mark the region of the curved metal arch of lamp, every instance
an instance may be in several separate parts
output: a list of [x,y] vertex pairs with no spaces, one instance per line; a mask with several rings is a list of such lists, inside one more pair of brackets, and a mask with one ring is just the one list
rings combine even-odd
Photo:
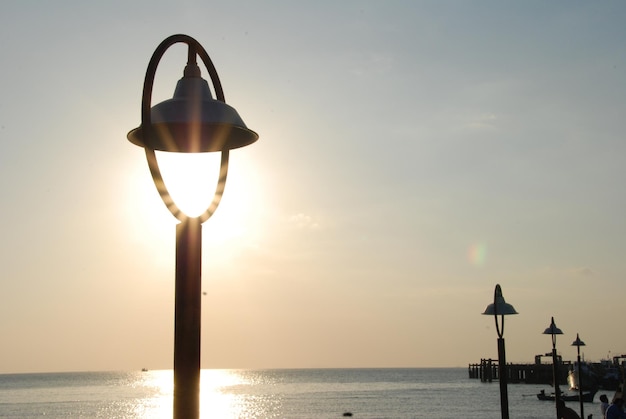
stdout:
[[[506,303],[502,293],[501,286],[497,284],[494,291],[494,298],[493,303],[488,305],[484,312],[481,314],[488,315],[494,315],[497,334],[499,338],[503,338],[504,332],[504,316],[507,315],[518,314],[518,313],[511,304]],[[500,324],[498,321],[498,316],[500,316]]]
[[227,177],[229,156],[229,150],[225,150],[221,152],[220,168],[220,172],[216,187],[212,201],[202,214],[196,217],[189,217],[178,207],[172,198],[166,186],[160,171],[155,151],[151,149],[145,148],[146,159],[156,188],[162,200],[172,215],[181,222],[191,218],[195,218],[202,224],[213,215],[220,203],[224,192]]
[[[188,69],[196,64],[196,55],[200,56],[210,76],[217,100],[225,103],[224,93],[216,70],[207,52],[198,41],[187,35],[177,34],[166,38],[155,50],[149,62],[144,82],[141,110],[141,128],[145,130],[144,137],[149,138],[155,135],[151,112],[151,100],[156,70],[161,59],[167,50],[172,46],[178,43],[184,43],[188,45],[188,64],[184,74],[188,76]],[[181,222],[193,217],[187,216],[176,204],[172,198],[162,177],[155,151],[152,147],[145,146],[144,148],[147,162],[156,188],[163,202],[174,217]],[[203,213],[195,218],[201,223],[209,219],[217,209],[224,191],[227,177],[229,156],[229,148],[221,149],[220,169],[219,176],[212,201]],[[199,68],[196,73],[199,77]]]

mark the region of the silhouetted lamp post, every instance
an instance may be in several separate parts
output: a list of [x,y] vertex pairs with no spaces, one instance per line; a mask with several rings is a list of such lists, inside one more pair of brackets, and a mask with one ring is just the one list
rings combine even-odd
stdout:
[[[506,303],[502,294],[501,287],[497,283],[494,293],[494,302],[488,305],[482,315],[494,315],[496,327],[498,337],[497,341],[498,347],[498,364],[500,391],[501,413],[503,419],[509,419],[508,400],[508,391],[507,386],[508,374],[506,366],[505,342],[503,337],[504,331],[504,315],[518,314],[511,304]],[[498,321],[498,316],[500,316],[501,324]]]
[[[224,190],[228,167],[229,151],[256,142],[258,134],[247,128],[235,109],[226,104],[217,72],[204,48],[193,38],[181,34],[168,37],[157,47],[148,65],[144,83],[141,108],[141,125],[128,133],[127,137],[132,143],[144,148],[149,169],[156,187],[166,207],[180,222],[176,228],[175,321],[174,360],[174,418],[198,418],[200,405],[200,350],[201,288],[201,224],[212,216],[219,204]],[[171,197],[162,178],[156,156],[155,151],[185,153],[221,152],[220,172],[213,200],[204,213],[196,217],[189,217],[180,210]],[[175,90],[173,98],[151,107],[151,99],[156,69],[160,60],[168,48],[177,43],[183,43],[188,45],[187,64]],[[213,98],[207,81],[202,78],[197,63],[197,55],[201,58],[210,76],[216,99]]]
[[577,361],[578,379],[578,383],[577,383],[579,391],[580,407],[580,414],[581,418],[584,418],[583,397],[582,378],[581,361],[580,350],[580,346],[585,346],[585,343],[579,338],[579,334],[577,332],[577,338],[571,345],[577,347]]
[[554,318],[552,317],[550,326],[544,330],[543,334],[548,334],[552,336],[552,347],[553,369],[553,379],[555,391],[555,403],[557,415],[557,419],[561,418],[560,417],[559,413],[560,391],[558,380],[559,376],[558,375],[557,354],[556,349],[556,335],[563,334],[563,332],[555,325]]

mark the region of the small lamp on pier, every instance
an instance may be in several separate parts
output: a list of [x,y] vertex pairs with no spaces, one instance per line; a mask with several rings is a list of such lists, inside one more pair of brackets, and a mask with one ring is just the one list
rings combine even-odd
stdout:
[[[127,138],[134,144],[144,148],[147,161],[154,183],[164,203],[173,216],[181,222],[176,227],[174,366],[174,386],[173,415],[175,419],[193,419],[199,417],[200,401],[200,346],[201,294],[201,224],[212,216],[219,204],[223,193],[228,169],[229,151],[254,143],[258,138],[257,133],[248,129],[235,109],[226,104],[221,84],[215,68],[204,48],[194,39],[186,35],[173,35],[162,41],[153,54],[148,66],[144,82],[141,109],[141,125],[128,133]],[[180,210],[170,195],[161,174],[155,151],[187,153],[221,152],[220,171],[212,202],[200,216],[190,217]],[[177,43],[188,44],[187,64],[175,90],[173,98],[151,107],[151,99],[156,70],[160,60],[168,48]],[[201,77],[197,61],[199,55],[210,76],[215,96],[214,100],[207,81]]]
[[555,399],[555,405],[556,407],[557,419],[561,418],[560,417],[559,412],[560,394],[560,390],[558,382],[559,377],[558,372],[558,362],[556,348],[556,335],[563,334],[563,332],[556,325],[554,321],[554,317],[552,317],[550,326],[544,330],[543,334],[548,334],[552,336],[552,348],[553,370],[553,376]]
[[579,334],[577,332],[577,338],[571,345],[577,347],[577,365],[578,379],[577,385],[579,392],[580,408],[580,412],[581,418],[584,418],[583,397],[583,388],[582,377],[581,362],[580,347],[586,344],[579,338]]
[[[482,315],[494,315],[498,339],[498,365],[500,389],[501,413],[503,419],[509,419],[508,402],[508,391],[507,386],[508,374],[506,366],[505,341],[503,337],[504,331],[504,315],[518,314],[511,304],[506,303],[502,294],[501,287],[497,283],[494,293],[494,302],[488,305]],[[500,316],[500,324],[498,321],[498,316]]]

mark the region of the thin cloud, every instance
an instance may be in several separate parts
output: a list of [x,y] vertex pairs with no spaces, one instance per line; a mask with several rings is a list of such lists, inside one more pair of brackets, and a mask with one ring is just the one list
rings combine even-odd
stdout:
[[466,126],[471,129],[492,129],[490,130],[496,129],[495,122],[497,118],[496,118],[495,114],[491,113],[487,113],[481,115],[469,122]]
[[570,270],[570,272],[578,276],[583,276],[587,277],[595,275],[592,269],[588,267],[580,267],[578,268],[574,268]]
[[297,215],[292,215],[289,219],[289,224],[299,229],[315,230],[315,229],[319,228],[319,224],[310,216],[306,215],[302,213],[295,214]]

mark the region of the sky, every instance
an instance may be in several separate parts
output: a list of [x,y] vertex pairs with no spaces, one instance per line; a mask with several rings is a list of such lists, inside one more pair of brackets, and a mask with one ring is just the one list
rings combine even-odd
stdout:
[[[205,47],[219,74],[227,101],[261,138],[255,144],[232,152],[226,191],[216,214],[203,225],[202,368],[464,367],[483,358],[497,358],[495,319],[480,314],[492,300],[496,283],[519,314],[505,318],[507,361],[525,363],[551,350],[551,337],[542,334],[552,316],[565,335],[557,337],[557,350],[567,361],[576,359],[576,332],[584,342],[583,357],[593,361],[626,353],[624,326],[626,262],[626,138],[626,3],[618,1],[315,1],[71,1],[46,2],[9,0],[0,5],[0,146],[0,191],[3,203],[0,221],[0,373],[25,372],[168,369],[173,365],[175,220],[161,202],[150,176],[142,149],[127,141],[126,133],[139,125],[142,83],[151,54],[163,39],[179,32],[193,37]],[[167,52],[157,72],[153,104],[170,97],[185,65],[185,48],[174,46]],[[203,156],[203,170],[192,195],[213,197],[215,155]],[[170,171],[173,180],[193,165],[173,162]]]

